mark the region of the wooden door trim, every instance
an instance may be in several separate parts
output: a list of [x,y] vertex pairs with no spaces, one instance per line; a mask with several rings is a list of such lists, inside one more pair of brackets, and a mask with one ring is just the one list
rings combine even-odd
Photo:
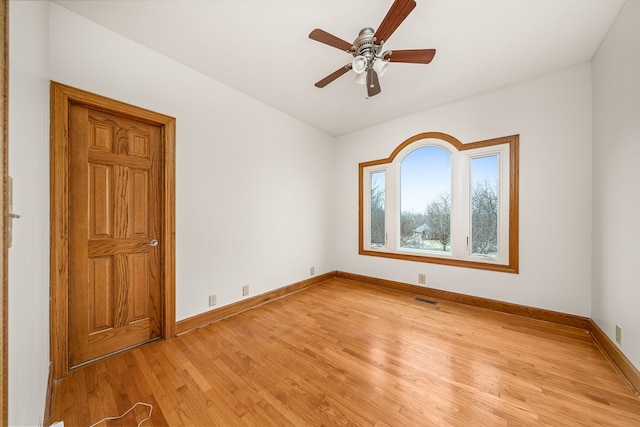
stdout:
[[55,82],[51,82],[50,195],[51,193],[50,258],[51,301],[50,306],[50,351],[54,378],[61,378],[69,373],[68,313],[69,275],[69,152],[69,104],[74,103],[109,112],[125,115],[160,126],[162,130],[162,192],[161,215],[162,219],[161,272],[163,287],[163,296],[162,337],[166,339],[175,336],[175,162],[175,118],[147,110]]

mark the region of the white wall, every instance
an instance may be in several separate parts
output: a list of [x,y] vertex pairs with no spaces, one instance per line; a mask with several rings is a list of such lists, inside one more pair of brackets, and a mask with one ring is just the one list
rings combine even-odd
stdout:
[[636,367],[640,369],[640,311],[638,307],[640,300],[640,263],[638,259],[640,236],[640,169],[637,164],[640,157],[640,25],[640,0],[628,0],[593,59],[593,171],[594,175],[593,196],[593,305],[591,317],[614,341],[616,324],[623,328],[621,349]]
[[[590,315],[591,207],[591,116],[590,65],[584,64],[570,69],[391,121],[337,138],[335,171],[337,184],[335,253],[334,264],[338,270],[416,284],[418,273],[426,273],[429,287],[586,316]],[[358,166],[360,162],[387,158],[395,147],[411,136],[426,131],[439,131],[452,135],[465,143],[520,133],[520,271],[518,275],[365,256],[358,255]]]
[[43,419],[49,361],[49,127],[48,44],[48,2],[38,2],[10,1],[9,6],[9,52],[9,173],[14,179],[14,211],[22,216],[13,222],[13,246],[9,251],[9,425],[39,425]]
[[177,119],[177,207],[176,218],[177,320],[208,311],[208,294],[217,294],[218,307],[240,300],[242,285],[249,284],[252,296],[308,278],[311,265],[320,274],[333,269],[329,259],[327,211],[331,195],[330,177],[333,155],[333,138],[280,112],[52,3],[50,29],[50,75],[53,80],[172,116]]

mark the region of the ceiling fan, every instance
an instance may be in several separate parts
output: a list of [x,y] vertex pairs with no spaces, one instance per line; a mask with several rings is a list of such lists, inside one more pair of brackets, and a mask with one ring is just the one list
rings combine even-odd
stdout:
[[390,50],[382,52],[383,45],[412,11],[416,5],[415,0],[395,0],[377,30],[369,27],[363,28],[352,44],[321,29],[315,29],[309,34],[309,38],[347,52],[354,57],[352,62],[340,68],[316,83],[315,87],[322,88],[352,69],[356,74],[356,82],[366,84],[368,97],[375,96],[381,92],[379,77],[385,73],[389,62],[395,62],[425,64],[430,63],[436,53],[436,49]]

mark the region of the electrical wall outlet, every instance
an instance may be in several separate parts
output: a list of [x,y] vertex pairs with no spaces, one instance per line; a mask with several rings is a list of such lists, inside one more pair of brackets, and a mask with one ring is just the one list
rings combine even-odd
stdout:
[[216,295],[209,295],[209,306],[215,306],[216,304]]
[[243,285],[242,290],[242,295],[245,296],[249,295],[249,285]]
[[315,274],[315,267],[311,266],[313,267],[310,267],[310,276],[314,276]]
[[426,274],[418,274],[418,283],[421,284],[426,284]]
[[616,325],[615,334],[615,339],[618,344],[622,345],[622,327],[618,325]]

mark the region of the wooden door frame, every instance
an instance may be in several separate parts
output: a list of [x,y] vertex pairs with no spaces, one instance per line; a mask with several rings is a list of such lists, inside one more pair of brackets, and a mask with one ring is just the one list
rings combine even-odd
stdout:
[[69,363],[68,329],[69,325],[68,313],[69,303],[69,199],[69,104],[73,103],[113,113],[126,115],[136,119],[157,125],[162,128],[162,166],[161,237],[161,275],[163,291],[162,337],[166,339],[175,336],[175,118],[147,110],[55,82],[51,82],[50,192],[51,196],[50,253],[51,296],[50,309],[50,352],[54,378],[60,378],[68,374],[70,368]]

